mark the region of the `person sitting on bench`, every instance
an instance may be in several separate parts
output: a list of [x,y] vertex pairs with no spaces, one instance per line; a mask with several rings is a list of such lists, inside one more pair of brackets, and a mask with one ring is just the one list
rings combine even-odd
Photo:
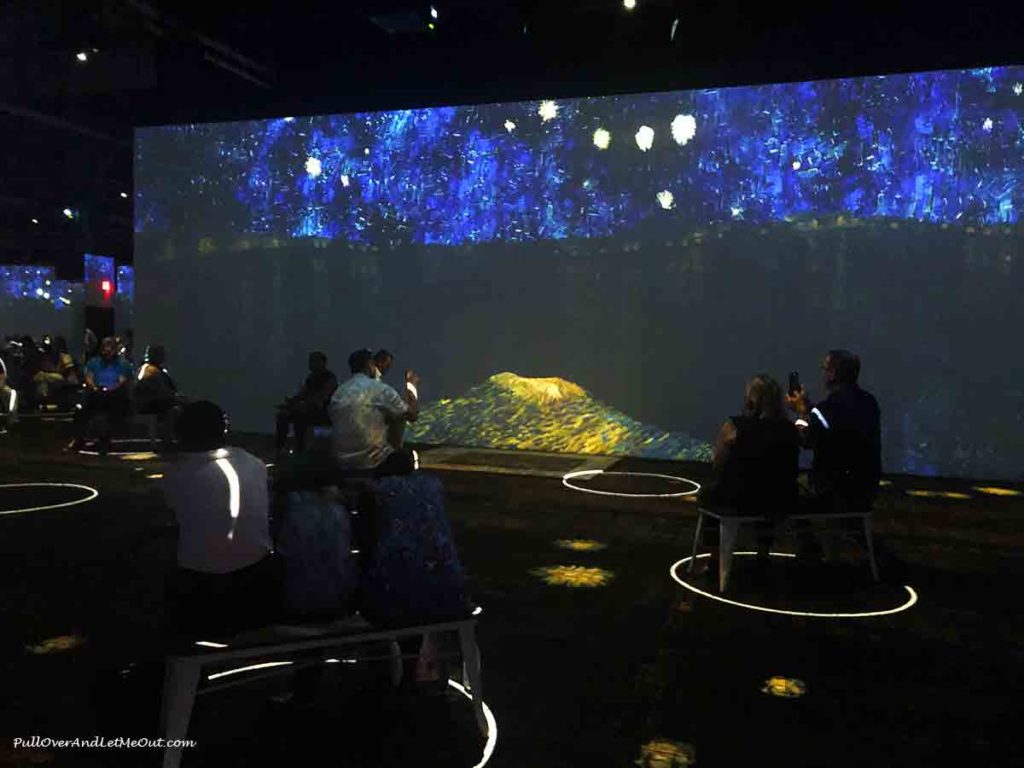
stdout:
[[163,345],[154,345],[147,348],[143,365],[139,369],[133,395],[138,413],[164,415],[173,410],[179,409],[183,403],[172,378],[164,367],[166,360],[166,351]]
[[115,339],[107,337],[103,340],[100,347],[100,355],[91,359],[86,365],[85,374],[86,397],[75,415],[76,436],[73,446],[73,450],[81,450],[90,424],[95,416],[104,416],[100,440],[99,453],[104,454],[110,451],[111,420],[122,421],[127,415],[129,404],[127,384],[132,371],[125,361],[116,355]]
[[311,426],[331,424],[325,409],[338,386],[337,378],[327,367],[328,360],[325,353],[318,351],[310,352],[308,363],[310,372],[298,393],[279,406],[276,418],[276,429],[275,446],[279,462],[287,441],[289,427],[293,428],[297,451],[304,451],[308,431]]
[[414,452],[401,446],[401,428],[406,421],[415,421],[419,411],[418,390],[419,377],[411,370],[406,371],[406,388],[404,399],[391,386],[376,378],[376,370],[371,349],[362,349],[352,353],[348,359],[352,377],[339,387],[332,398],[328,409],[332,425],[332,455],[340,469],[366,472],[375,476],[406,474],[416,469],[417,461]]
[[804,447],[813,450],[813,461],[808,486],[800,501],[806,512],[858,511],[870,509],[877,494],[881,475],[881,437],[879,404],[873,395],[859,387],[858,381],[861,364],[858,356],[846,350],[831,350],[825,358],[822,366],[826,398],[815,405],[811,404],[803,387],[785,400],[799,415]]
[[160,488],[178,523],[177,567],[167,587],[174,629],[181,632],[230,634],[274,620],[278,614],[280,579],[272,550],[269,522],[268,474],[264,461],[237,447],[225,448],[228,421],[223,411],[212,402],[202,401],[186,405],[174,426],[183,456],[167,469]]
[[0,350],[0,412],[6,412],[9,423],[13,424],[17,422],[17,392],[8,381],[8,370],[4,359],[5,353]]
[[799,468],[800,438],[798,430],[786,416],[781,388],[770,376],[761,373],[746,384],[742,414],[726,419],[722,426],[714,451],[712,480],[702,487],[698,497],[698,504],[725,514],[766,517],[771,522],[761,525],[758,535],[758,566],[763,567],[766,563],[777,523],[796,510],[798,501],[797,479]]

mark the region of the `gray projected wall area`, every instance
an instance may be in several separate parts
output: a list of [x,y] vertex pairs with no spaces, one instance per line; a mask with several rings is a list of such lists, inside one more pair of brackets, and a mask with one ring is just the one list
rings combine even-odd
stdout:
[[882,407],[884,466],[890,472],[1002,478],[1024,477],[1024,366],[1011,341],[1024,320],[1021,307],[1024,186],[1024,66],[764,86],[151,128],[136,134],[137,341],[166,344],[174,377],[188,393],[217,400],[230,411],[235,429],[271,432],[275,405],[302,381],[307,351],[323,348],[342,377],[352,348],[385,346],[397,354],[395,375],[408,366],[421,373],[424,411],[410,438],[427,443],[673,458],[707,458],[720,421],[739,410],[744,380],[762,370],[781,380],[797,369],[813,395],[821,395],[819,364],[828,348],[848,347],[863,357],[862,384],[876,394]]

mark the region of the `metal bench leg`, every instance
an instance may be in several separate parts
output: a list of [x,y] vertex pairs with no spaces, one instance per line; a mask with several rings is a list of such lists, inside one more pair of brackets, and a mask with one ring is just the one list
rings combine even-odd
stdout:
[[475,631],[473,622],[468,622],[459,628],[460,643],[463,660],[463,686],[468,689],[472,697],[472,705],[479,729],[484,736],[488,737],[488,728],[483,709],[482,686],[482,674],[480,653],[475,638]]
[[[171,658],[166,662],[162,713],[161,732],[167,739],[183,739],[187,735],[190,717],[196,694],[202,664],[186,659]],[[183,751],[181,747],[166,747],[163,759],[163,768],[177,768],[180,763]]]
[[726,591],[731,570],[733,555],[741,521],[724,517],[720,521],[720,543],[719,576],[720,594]]
[[687,570],[690,574],[693,572],[699,546],[703,529],[704,515],[702,510],[698,509],[698,517],[690,559]]
[[871,571],[874,581],[877,582],[880,580],[874,551],[870,515],[865,515],[863,520],[865,537]]

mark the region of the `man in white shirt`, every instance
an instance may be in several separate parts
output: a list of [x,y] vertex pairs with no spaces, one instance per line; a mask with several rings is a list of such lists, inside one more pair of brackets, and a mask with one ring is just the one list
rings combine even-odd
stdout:
[[402,448],[397,438],[405,421],[414,422],[419,412],[418,390],[419,377],[413,371],[406,371],[406,390],[403,397],[390,386],[377,378],[372,350],[364,349],[352,353],[348,359],[352,377],[336,390],[327,409],[332,423],[332,456],[341,469],[369,471],[376,475],[403,474],[413,471],[417,463],[415,452]]
[[179,629],[222,629],[226,632],[257,623],[276,608],[278,596],[269,525],[269,501],[267,468],[262,460],[239,448],[226,448],[227,418],[214,403],[204,401],[186,405],[177,421],[176,430],[183,456],[166,471],[161,491],[175,514],[179,528],[177,571],[172,579],[173,601]]

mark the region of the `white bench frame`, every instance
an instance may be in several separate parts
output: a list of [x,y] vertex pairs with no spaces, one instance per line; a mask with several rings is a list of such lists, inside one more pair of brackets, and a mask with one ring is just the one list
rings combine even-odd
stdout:
[[[733,555],[741,525],[761,522],[770,523],[774,522],[765,516],[741,516],[724,514],[708,508],[698,507],[698,518],[688,570],[692,574],[704,525],[705,516],[719,520],[719,592],[724,593],[727,587],[732,566]],[[880,581],[874,553],[871,525],[872,509],[866,511],[801,514],[792,515],[776,525],[780,527],[793,520],[825,520],[858,519],[862,520],[870,567],[874,581]]]
[[[197,648],[195,653],[167,656],[160,732],[169,740],[186,738],[196,696],[295,670],[295,666],[283,666],[274,672],[257,675],[243,675],[237,680],[199,687],[204,668],[222,662],[288,654],[377,641],[393,641],[401,637],[411,637],[446,631],[456,631],[459,635],[463,663],[462,682],[470,696],[477,723],[484,737],[488,736],[488,727],[483,708],[481,658],[475,635],[477,617],[473,616],[465,619],[435,624],[389,629],[353,629],[351,618],[327,627],[274,627],[281,634],[314,636],[309,639],[244,645],[236,650]],[[165,747],[163,768],[178,768],[182,757],[183,748]],[[244,642],[242,634],[236,642]]]

